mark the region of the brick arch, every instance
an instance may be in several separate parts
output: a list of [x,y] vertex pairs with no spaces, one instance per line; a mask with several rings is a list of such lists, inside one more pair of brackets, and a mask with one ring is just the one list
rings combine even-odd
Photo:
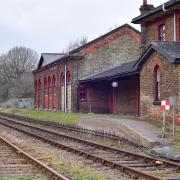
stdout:
[[48,109],[52,108],[51,107],[52,93],[52,81],[51,83],[52,79],[51,81],[51,76],[48,76]]
[[64,84],[64,72],[61,72],[60,77],[60,85],[63,86]]
[[46,77],[44,77],[44,108],[47,109],[48,109],[48,78]]
[[56,86],[56,77],[57,76],[53,75],[52,80],[52,87]]
[[154,68],[154,99],[155,101],[159,101],[160,99],[160,80],[161,82],[160,78],[161,80],[160,76],[161,70],[160,71],[160,66],[158,65],[157,64]]
[[161,59],[157,58],[159,59],[154,59],[156,60],[152,62],[150,66],[151,72],[153,75],[154,73],[154,69],[157,65],[158,66],[162,69],[163,66],[162,65]]
[[38,83],[38,90],[42,89],[41,88],[41,80],[39,78]]
[[54,109],[55,111],[56,107],[56,92],[57,94],[56,89],[57,91],[56,84],[56,75],[53,75],[52,80],[52,109]]
[[67,71],[67,84],[70,84],[72,81],[72,77],[70,71]]
[[35,91],[35,108],[39,107],[38,106],[38,80],[35,80],[35,87],[34,85],[35,89],[34,88]]
[[51,76],[48,76],[48,87],[51,87]]
[[37,87],[38,89],[38,105],[37,103],[38,108],[40,108],[41,102],[41,87],[42,89],[41,84],[41,80],[39,78]]
[[44,89],[47,89],[48,85],[47,77],[44,77]]

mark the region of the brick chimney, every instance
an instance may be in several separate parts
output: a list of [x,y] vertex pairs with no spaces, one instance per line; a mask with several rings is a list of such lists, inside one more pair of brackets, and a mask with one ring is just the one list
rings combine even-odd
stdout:
[[141,5],[140,10],[141,14],[143,14],[147,13],[153,9],[154,9],[154,5],[148,4],[147,5],[147,0],[143,0],[143,5]]
[[[141,46],[140,48],[141,54],[145,51],[146,47],[146,26],[143,24],[141,24]],[[142,14],[140,15],[145,14],[152,10],[153,8],[154,10],[154,5],[148,4],[147,5],[147,0],[143,0],[143,5],[141,5],[140,9],[139,9],[141,13]]]

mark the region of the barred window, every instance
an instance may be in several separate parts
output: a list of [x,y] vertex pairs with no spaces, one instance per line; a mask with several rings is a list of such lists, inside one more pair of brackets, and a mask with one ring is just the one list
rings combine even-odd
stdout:
[[87,88],[80,88],[79,91],[79,99],[82,103],[83,102],[87,101]]

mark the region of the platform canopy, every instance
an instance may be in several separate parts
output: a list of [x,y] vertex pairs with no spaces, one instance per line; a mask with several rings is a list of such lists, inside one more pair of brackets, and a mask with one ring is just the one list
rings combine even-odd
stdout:
[[105,80],[110,80],[120,77],[136,74],[140,73],[139,72],[135,66],[134,66],[137,61],[133,61],[131,62],[125,63],[121,65],[110,69],[99,73],[97,73],[81,79],[80,82],[80,83],[91,82]]

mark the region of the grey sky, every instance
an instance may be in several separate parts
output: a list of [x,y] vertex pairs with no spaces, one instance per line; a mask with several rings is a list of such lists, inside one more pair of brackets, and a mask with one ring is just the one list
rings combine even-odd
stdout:
[[[143,1],[144,0],[4,0],[0,0],[1,5],[0,8],[0,54],[6,52],[14,46],[25,46],[34,49],[39,53],[44,52],[59,52],[68,45],[69,41],[74,40],[83,36],[87,36],[89,41],[107,32],[115,26],[119,26],[125,23],[130,23],[131,19],[139,15],[139,8]],[[166,0],[148,0],[148,3],[153,4],[156,6],[162,4]],[[138,29],[140,26],[133,26]]]

